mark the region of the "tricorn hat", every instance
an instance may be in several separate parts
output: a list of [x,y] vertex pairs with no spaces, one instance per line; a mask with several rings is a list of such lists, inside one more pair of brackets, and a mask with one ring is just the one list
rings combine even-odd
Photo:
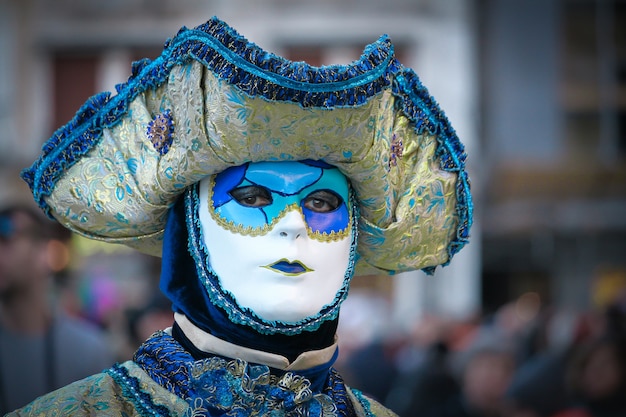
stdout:
[[437,265],[445,265],[468,241],[472,217],[472,204],[464,149],[449,122],[412,69],[406,68],[395,59],[393,46],[386,34],[367,47],[359,59],[347,65],[314,67],[304,62],[293,62],[263,50],[216,17],[194,29],[182,28],[176,36],[167,41],[159,58],[135,62],[128,82],[116,86],[117,94],[99,93],[88,100],[69,123],[59,129],[46,143],[38,160],[22,173],[42,209],[70,229],[89,238],[123,244],[159,256],[168,211],[186,188],[205,177],[248,162],[271,161],[322,160],[339,168],[349,179],[357,197],[361,214],[358,232],[359,271],[391,273],[422,269],[430,273]]

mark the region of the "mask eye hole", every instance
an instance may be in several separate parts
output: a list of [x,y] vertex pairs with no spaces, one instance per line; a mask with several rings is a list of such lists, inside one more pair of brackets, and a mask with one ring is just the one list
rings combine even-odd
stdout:
[[228,193],[241,205],[246,207],[259,208],[272,204],[272,198],[271,193],[267,188],[259,186],[254,185],[250,186],[246,186],[235,188]]
[[310,193],[303,201],[303,206],[311,211],[319,213],[327,213],[336,210],[341,204],[343,200],[339,195],[332,191],[328,190],[320,190]]

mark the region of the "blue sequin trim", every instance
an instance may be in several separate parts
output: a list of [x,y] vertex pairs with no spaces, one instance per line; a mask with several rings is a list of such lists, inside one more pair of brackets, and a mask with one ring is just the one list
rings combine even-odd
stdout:
[[[449,264],[452,257],[462,249],[469,241],[470,230],[473,222],[473,204],[470,189],[470,183],[465,167],[466,155],[464,147],[445,115],[436,102],[421,83],[417,75],[410,69],[405,68],[396,77],[393,84],[393,92],[401,101],[401,108],[403,112],[415,125],[416,133],[427,132],[436,136],[438,141],[436,155],[440,160],[440,166],[443,170],[456,173],[458,176],[456,184],[456,211],[459,221],[457,228],[456,235],[448,246],[448,261],[442,264],[442,266]],[[426,274],[434,274],[436,266],[422,269]]]
[[343,286],[338,292],[333,302],[327,306],[319,313],[296,323],[288,323],[277,321],[267,321],[259,317],[250,310],[240,307],[230,294],[222,290],[217,277],[210,267],[209,256],[205,245],[200,222],[198,215],[199,199],[196,185],[188,188],[185,195],[185,204],[187,228],[189,232],[188,248],[196,266],[198,275],[213,304],[221,308],[225,311],[232,322],[248,326],[262,334],[279,334],[292,335],[299,334],[304,331],[315,331],[321,326],[323,322],[337,318],[340,305],[347,296],[351,279],[354,274],[355,264],[357,260],[356,250],[358,237],[358,229],[359,209],[352,188],[350,192],[352,214],[351,237],[351,243],[348,267],[344,276]]
[[127,112],[129,105],[139,94],[158,87],[167,81],[172,67],[196,60],[202,63],[219,77],[236,86],[251,96],[259,96],[268,100],[297,102],[304,107],[314,106],[327,107],[350,107],[365,103],[389,84],[389,74],[399,66],[393,55],[393,47],[386,35],[367,47],[360,59],[347,66],[340,65],[321,67],[314,67],[301,62],[293,62],[267,52],[250,42],[225,23],[215,17],[195,29],[182,28],[174,38],[167,41],[161,55],[154,60],[144,59],[133,63],[131,78],[126,82],[115,87],[118,94],[112,97],[109,92],[100,93],[87,100],[70,122],[56,131],[43,147],[41,156],[33,165],[22,172],[22,176],[32,189],[36,201],[50,217],[50,208],[43,199],[49,195],[62,174],[101,140],[103,129],[115,127]]
[[129,375],[128,370],[122,366],[117,364],[110,368],[106,371],[121,388],[123,393],[133,404],[135,408],[141,416],[150,417],[167,417],[171,415],[167,407],[155,404],[149,394],[141,390],[138,379]]
[[351,388],[351,390],[355,397],[356,397],[363,408],[365,412],[367,417],[375,417],[371,410],[370,402],[363,396],[362,392],[356,389]]

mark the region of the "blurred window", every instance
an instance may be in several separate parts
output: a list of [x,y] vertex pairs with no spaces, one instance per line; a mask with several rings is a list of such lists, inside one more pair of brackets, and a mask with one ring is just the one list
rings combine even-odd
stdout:
[[565,118],[565,131],[571,153],[570,157],[581,159],[593,158],[594,162],[611,165],[617,162],[623,162],[626,155],[626,0],[563,0],[562,5],[563,77],[562,96],[566,111]]

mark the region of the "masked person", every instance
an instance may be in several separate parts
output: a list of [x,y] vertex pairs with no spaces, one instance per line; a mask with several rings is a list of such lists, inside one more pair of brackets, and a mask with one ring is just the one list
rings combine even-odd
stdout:
[[463,147],[442,112],[415,75],[396,60],[390,40],[385,36],[367,47],[360,59],[348,65],[314,67],[302,62],[292,62],[260,49],[216,17],[194,29],[181,29],[157,59],[136,62],[128,82],[117,87],[117,94],[102,93],[90,99],[68,124],[57,131],[44,147],[41,157],[22,174],[43,210],[69,228],[87,237],[126,245],[162,257],[161,290],[171,299],[175,315],[172,327],[156,333],[135,352],[134,359],[45,396],[17,411],[15,415],[262,416],[366,416],[394,414],[359,391],[346,386],[332,365],[338,354],[336,335],[340,304],[346,297],[352,276],[367,272],[388,274],[421,269],[431,273],[437,265],[447,264],[468,240],[472,209]]

